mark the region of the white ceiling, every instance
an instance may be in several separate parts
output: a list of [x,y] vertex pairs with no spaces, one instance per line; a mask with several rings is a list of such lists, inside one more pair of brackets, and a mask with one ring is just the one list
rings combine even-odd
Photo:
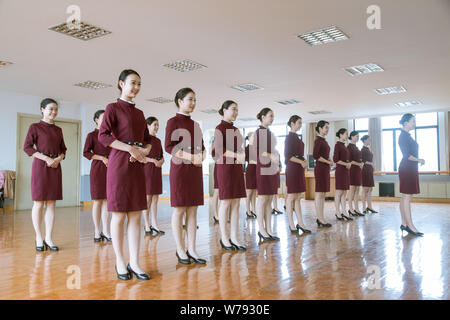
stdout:
[[[268,106],[275,110],[276,123],[284,123],[291,114],[299,114],[307,121],[323,118],[331,120],[400,113],[405,110],[420,111],[450,110],[450,0],[376,0],[381,9],[381,30],[369,30],[366,25],[367,7],[376,3],[372,0],[279,0],[158,0],[154,1],[136,0],[52,0],[0,0],[0,60],[10,61],[15,64],[0,68],[0,90],[52,97],[61,100],[105,106],[118,97],[116,82],[121,69],[133,68],[142,75],[142,89],[136,101],[146,113],[167,118],[176,111],[174,104],[156,104],[145,100],[160,96],[172,98],[178,89],[187,86],[191,87],[197,92],[197,107],[193,117],[199,120],[210,121],[219,117],[198,112],[203,109],[219,108],[223,100],[232,99],[239,103],[239,118],[255,117],[260,108]],[[51,26],[66,22],[66,7],[75,3],[81,7],[81,21],[110,30],[112,34],[88,41],[82,41],[47,29]],[[311,47],[295,36],[332,25],[336,26],[349,36],[349,40]],[[183,73],[168,69],[161,65],[180,59],[190,59],[205,65],[207,69]],[[343,71],[343,67],[363,64],[373,62],[379,64],[385,72],[352,77]],[[72,85],[87,80],[109,83],[114,87],[98,90],[87,90]],[[379,96],[372,89],[401,85],[407,88],[407,93]],[[251,82],[265,87],[262,91],[240,93],[229,86]],[[407,109],[397,109],[393,103],[419,99],[424,105]],[[288,107],[279,105],[275,100],[296,99],[304,103]],[[315,110],[329,110],[332,114],[313,116],[307,112]]]

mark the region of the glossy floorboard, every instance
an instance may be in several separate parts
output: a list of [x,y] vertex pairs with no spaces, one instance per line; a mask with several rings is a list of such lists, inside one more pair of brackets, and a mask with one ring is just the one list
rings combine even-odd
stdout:
[[[149,281],[121,281],[116,278],[114,252],[111,244],[93,242],[93,226],[89,209],[75,208],[58,208],[53,241],[62,248],[59,252],[36,252],[34,248],[34,234],[29,211],[0,214],[0,299],[449,299],[450,267],[449,243],[450,219],[450,205],[413,203],[413,215],[416,226],[426,235],[421,238],[401,234],[398,203],[376,202],[373,207],[380,213],[358,218],[352,222],[335,221],[333,202],[326,202],[326,219],[334,225],[327,229],[318,229],[315,221],[313,201],[302,201],[305,223],[314,232],[310,235],[291,235],[286,214],[273,215],[273,227],[281,241],[258,244],[256,219],[247,220],[242,205],[240,223],[241,234],[249,249],[244,252],[228,252],[220,249],[218,226],[211,221],[208,204],[199,208],[197,241],[198,253],[208,261],[207,266],[191,265],[185,266],[177,263],[170,225],[171,209],[167,201],[161,201],[159,208],[160,227],[167,232],[162,236],[145,236],[142,232],[141,253],[142,266],[153,278]],[[73,288],[73,270],[80,270],[80,289]],[[279,209],[284,205],[280,199]]]

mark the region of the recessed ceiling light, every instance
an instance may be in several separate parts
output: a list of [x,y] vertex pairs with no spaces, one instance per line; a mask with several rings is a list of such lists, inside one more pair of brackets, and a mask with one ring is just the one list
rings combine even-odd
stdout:
[[241,121],[246,122],[251,121],[255,121],[258,119],[254,118],[240,118],[238,119],[237,120],[237,121]]
[[395,103],[395,106],[400,107],[408,107],[416,105],[420,105],[422,103],[419,101],[406,101],[408,102],[403,102]]
[[206,110],[201,110],[201,112],[208,114],[218,114],[218,110],[214,109],[204,109]]
[[252,91],[259,90],[263,90],[264,88],[258,85],[251,83],[247,83],[245,84],[235,85],[230,88],[232,88],[238,90],[242,92]]
[[301,103],[301,102],[295,99],[290,99],[292,100],[287,100],[275,101],[278,103],[284,105],[297,104]]
[[380,95],[382,95],[398,93],[406,92],[406,89],[402,86],[396,86],[392,87],[375,89],[375,92]]
[[358,65],[360,66],[345,67],[344,70],[348,72],[351,76],[358,75],[371,73],[378,72],[383,72],[384,70],[378,65],[374,63],[368,63],[370,64]]
[[165,64],[163,66],[180,72],[184,72],[203,69],[208,67],[206,67],[206,66],[196,62],[187,59],[183,60],[177,61],[171,63]]
[[157,98],[147,99],[147,101],[163,104],[173,102],[173,100],[168,98],[162,97],[155,97]]
[[324,28],[319,30],[299,35],[297,37],[303,40],[308,44],[312,46],[317,45],[344,40],[350,38],[335,26],[330,27]]
[[318,111],[309,111],[309,113],[314,115],[323,114],[328,114],[333,113],[328,111],[322,110]]
[[0,62],[0,67],[7,66],[7,65],[11,65],[12,63],[13,62],[1,61]]
[[111,32],[101,28],[86,23],[80,22],[79,24],[79,28],[70,28],[66,22],[56,26],[50,27],[49,26],[49,30],[52,30],[81,40],[85,40],[85,41],[100,37],[111,33]]
[[93,81],[87,80],[89,81],[87,81],[80,83],[74,84],[74,86],[77,86],[94,90],[101,89],[109,87],[113,87],[111,85]]

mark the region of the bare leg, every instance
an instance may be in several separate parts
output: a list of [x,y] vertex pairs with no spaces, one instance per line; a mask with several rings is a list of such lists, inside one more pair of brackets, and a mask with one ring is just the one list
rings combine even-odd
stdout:
[[128,273],[124,259],[123,253],[124,231],[124,227],[123,229],[126,213],[122,212],[112,212],[111,225],[111,234],[113,247],[116,257],[116,264],[117,270],[119,274],[124,274]]
[[246,200],[246,211],[248,215],[251,215],[251,211],[250,206],[251,203],[252,189],[247,189],[246,192],[247,195]]
[[301,199],[301,193],[297,194],[295,201],[294,199],[295,208],[295,212],[297,219],[297,224],[301,227],[305,229],[304,223],[302,218]]
[[405,194],[405,199],[404,208],[406,224],[412,231],[417,232],[418,232],[417,228],[414,225],[412,220],[411,209],[411,205],[412,195],[408,194]]
[[346,192],[347,192],[346,190],[342,190],[341,201],[341,210],[343,210],[339,212],[342,212],[340,213],[345,215],[348,216],[348,214],[346,214]]
[[291,193],[287,195],[286,206],[286,211],[290,228],[292,230],[296,230],[296,228],[293,219],[293,208],[296,194]]
[[110,224],[108,223],[109,217],[109,213],[107,207],[107,200],[103,198],[101,207],[102,213],[102,227],[103,233],[106,237],[110,238]]
[[129,250],[130,258],[130,266],[136,273],[140,274],[144,272],[140,266],[139,261],[140,237],[140,231],[141,223],[140,225],[141,217],[141,211],[134,211],[132,212],[128,212],[128,218],[127,233]]
[[187,207],[186,218],[187,237],[188,247],[189,254],[193,257],[199,260],[199,256],[196,251],[196,242],[197,220],[197,206],[190,206],[192,207]]
[[269,235],[273,235],[271,222],[272,214],[271,202],[273,201],[273,197],[270,197],[269,195],[268,204],[266,207],[265,215],[264,216],[265,220],[264,221],[265,225],[265,229]]
[[219,191],[218,189],[214,189],[212,200],[212,204],[213,214],[216,219],[218,219],[218,215],[219,195]]
[[149,215],[150,209],[152,202],[152,197],[151,195],[147,195],[147,209],[142,211],[143,217],[144,215],[145,231],[150,231]]
[[252,189],[251,191],[252,191],[251,201],[252,207],[254,212],[256,213],[256,192],[257,194],[256,189]]
[[400,204],[400,211],[401,215],[402,225],[407,226],[406,216],[405,211],[405,199],[407,195],[402,193],[401,195]]
[[44,206],[44,201],[34,201],[34,203],[32,209],[32,220],[36,235],[36,246],[42,246],[43,244],[43,238],[41,230],[42,218],[42,210]]
[[232,200],[229,199],[220,201],[219,210],[219,223],[221,235],[221,239],[223,244],[228,247],[232,245],[230,243],[229,240],[230,238],[227,229],[227,223],[228,213],[230,210],[232,202]]
[[367,197],[367,187],[363,187],[362,190],[361,196],[362,204],[362,210],[365,211],[367,207],[366,205]]
[[239,224],[239,215],[240,199],[233,199],[231,204],[231,208],[230,213],[231,211],[230,226],[230,238],[234,244],[238,246],[242,246],[238,236]]
[[279,211],[278,206],[277,207],[278,202],[277,199],[278,201],[278,196],[276,193],[273,197],[273,206],[275,210]]
[[355,186],[350,185],[350,190],[348,194],[348,198],[349,210],[352,212],[354,212],[353,205],[353,200],[355,192]]
[[354,201],[354,205],[355,211],[361,212],[359,210],[359,191],[360,187],[358,186],[355,187]]
[[373,187],[369,187],[367,191],[366,200],[367,198],[367,206],[369,209],[373,209],[372,204],[372,193]]
[[45,223],[46,234],[45,239],[46,243],[50,246],[54,246],[52,239],[52,234],[54,223],[55,209],[55,205],[56,201],[48,201],[46,202]]
[[320,222],[325,223],[326,223],[324,217],[324,206],[325,192],[316,192],[315,197],[315,202],[316,212],[317,220],[318,218]]
[[[174,207],[174,211],[172,215],[172,221],[171,219],[172,229],[176,245],[176,249],[178,254],[181,259],[188,259],[185,248],[185,244],[182,226],[182,222],[183,218],[184,217],[187,210],[187,207]],[[187,222],[187,217],[186,220]]]
[[268,207],[269,211],[271,211],[271,207],[270,203],[272,198],[272,196],[268,195],[259,195],[258,197],[257,206],[257,210],[256,212],[259,229],[259,232],[265,237],[269,237],[265,227],[265,223],[266,207]]
[[101,214],[101,210],[102,200],[93,200],[92,215],[94,226],[94,238],[99,238],[100,236],[100,226]]
[[160,229],[157,223],[157,209],[159,197],[159,195],[154,195],[150,196],[152,197],[150,209],[151,211],[151,224],[155,229],[160,230]]
[[335,194],[335,205],[336,215],[337,213],[340,218],[340,214],[338,214],[341,213],[339,206],[340,208],[341,198],[342,200],[343,191],[341,190],[336,189]]

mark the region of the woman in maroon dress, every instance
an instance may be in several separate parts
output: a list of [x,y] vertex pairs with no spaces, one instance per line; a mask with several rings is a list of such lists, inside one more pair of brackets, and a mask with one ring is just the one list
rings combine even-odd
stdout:
[[[219,222],[221,234],[220,244],[224,250],[244,250],[247,248],[242,245],[238,238],[239,220],[239,213],[240,199],[246,197],[245,184],[243,169],[243,164],[245,160],[245,153],[243,147],[243,138],[239,130],[233,124],[237,117],[238,113],[238,106],[234,101],[228,100],[223,103],[219,113],[223,118],[220,124],[216,127],[214,137],[214,147],[217,157],[217,173],[219,185],[219,197],[220,201],[219,210]],[[230,233],[227,229],[228,212],[230,212]]]
[[356,144],[359,139],[359,133],[356,131],[352,131],[350,134],[350,142],[347,147],[349,151],[350,161],[351,165],[350,172],[350,190],[348,196],[349,209],[348,212],[351,216],[364,216],[364,214],[359,211],[359,191],[362,184],[362,169],[364,165],[362,161],[362,155]]
[[[135,107],[133,100],[140,91],[141,79],[136,71],[127,69],[121,72],[118,85],[121,95],[117,102],[108,105],[99,131],[99,141],[106,147],[112,148],[109,158],[107,173],[107,198],[108,210],[112,212],[111,227],[111,232],[116,259],[116,270],[118,278],[122,280],[130,280],[133,274],[140,280],[149,280],[150,276],[145,273],[139,264],[140,229],[141,212],[147,208],[146,197],[144,164],[151,148],[151,140],[143,112]],[[128,221],[127,232],[130,262],[127,266],[124,261],[123,246],[125,217]]]
[[342,128],[336,133],[336,137],[340,140],[335,143],[333,158],[333,162],[336,163],[335,178],[335,203],[336,213],[335,215],[338,220],[354,220],[349,216],[345,215],[346,209],[346,193],[349,189],[350,181],[350,167],[351,167],[349,151],[345,145],[345,143],[348,139],[348,132],[346,128]]
[[[161,168],[164,162],[162,146],[160,139],[156,137],[159,127],[158,119],[154,117],[148,117],[146,120],[151,140],[150,144],[153,145],[147,158],[147,162],[144,167],[146,183],[147,207],[143,212],[145,224],[144,230],[146,235],[156,234],[165,234],[165,232],[160,229],[157,223],[157,210],[159,195],[162,194],[162,172]],[[151,225],[149,222],[149,215],[151,211]]]
[[[171,206],[175,208],[172,217],[172,230],[174,235],[176,246],[176,255],[180,263],[185,264],[190,264],[192,258],[196,263],[205,264],[206,260],[200,258],[196,251],[197,207],[204,204],[202,163],[206,156],[201,129],[198,123],[192,120],[190,114],[194,111],[196,103],[196,99],[194,91],[189,88],[184,88],[177,91],[174,101],[179,110],[175,116],[169,119],[166,126],[165,143],[165,151],[172,154],[170,172],[170,198]],[[186,214],[187,242],[187,251],[182,230],[182,219]]]
[[412,221],[411,212],[411,200],[414,194],[420,194],[419,181],[418,164],[425,165],[425,160],[418,157],[418,144],[410,135],[409,131],[414,130],[416,125],[414,115],[410,114],[404,114],[400,121],[402,128],[398,142],[400,148],[403,156],[398,171],[400,185],[399,187],[401,195],[400,208],[402,223],[400,229],[417,236],[423,236],[423,234],[417,230]]
[[[107,207],[106,182],[106,175],[108,163],[108,159],[111,149],[102,145],[98,139],[98,135],[105,111],[103,110],[98,110],[94,115],[94,121],[96,124],[96,129],[90,133],[88,135],[84,146],[83,155],[86,159],[92,160],[90,172],[90,188],[91,198],[93,201],[92,214],[94,225],[94,241],[99,242],[105,240],[110,242],[112,241],[109,230],[109,215]],[[102,220],[102,232],[100,232],[100,220]]]
[[256,211],[256,188],[257,190],[256,181],[256,154],[250,152],[251,147],[254,141],[254,133],[252,132],[247,135],[246,139],[250,142],[245,148],[245,160],[247,164],[245,172],[246,192],[247,195],[246,200],[246,214],[247,218],[256,218],[256,215],[254,211],[251,211],[251,208]]
[[[267,240],[279,240],[279,238],[272,235],[271,226],[271,216],[272,209],[271,205],[273,197],[277,192],[278,186],[277,177],[277,173],[279,169],[279,155],[275,147],[275,137],[268,127],[273,123],[274,115],[273,111],[269,108],[264,108],[258,113],[257,118],[261,123],[255,134],[254,148],[256,148],[257,161],[256,176],[258,194],[257,207],[257,219],[259,227],[258,235],[260,239]],[[255,152],[251,150],[250,152]]]
[[211,155],[214,161],[213,178],[213,189],[214,189],[212,198],[211,199],[212,205],[211,205],[213,213],[213,219],[215,223],[219,222],[218,210],[219,204],[219,185],[217,175],[217,167],[215,150],[214,145],[214,138],[213,136],[211,147]]
[[362,195],[362,207],[367,209],[364,209],[363,213],[378,213],[372,207],[372,192],[374,185],[374,180],[373,173],[374,169],[373,162],[373,154],[369,148],[371,141],[370,136],[366,135],[360,138],[364,145],[361,150],[362,156],[362,161],[364,164],[362,171],[362,184],[363,188]]
[[[306,191],[305,168],[307,167],[307,163],[304,157],[304,143],[298,136],[296,132],[302,127],[302,118],[297,115],[292,115],[288,121],[288,125],[291,129],[285,140],[285,147],[284,151],[285,155],[286,170],[285,174],[287,191],[286,208],[289,224],[291,232],[296,233],[300,230],[304,233],[311,233],[311,231],[305,228],[302,217],[301,200],[301,194]],[[294,225],[293,216],[293,210],[294,206],[298,224]]]
[[[41,101],[40,108],[43,117],[40,122],[30,125],[24,144],[24,150],[27,155],[34,157],[32,166],[31,185],[31,192],[33,201],[32,216],[33,225],[36,233],[36,251],[43,251],[49,248],[54,252],[60,249],[52,242],[52,233],[54,224],[55,206],[56,200],[62,200],[62,173],[60,163],[65,157],[66,149],[63,137],[62,129],[54,124],[55,119],[58,113],[58,106],[57,101],[47,98]],[[44,205],[46,206],[45,219],[45,228],[46,234],[44,239],[41,232],[42,212]]]
[[314,170],[315,184],[315,197],[316,221],[319,227],[323,226],[326,227],[331,227],[331,224],[325,222],[324,215],[324,210],[325,194],[330,191],[330,166],[334,163],[329,159],[330,153],[330,149],[329,145],[325,139],[325,137],[328,133],[329,129],[329,122],[322,120],[317,123],[315,130],[318,134],[314,142],[313,157],[316,161]]

